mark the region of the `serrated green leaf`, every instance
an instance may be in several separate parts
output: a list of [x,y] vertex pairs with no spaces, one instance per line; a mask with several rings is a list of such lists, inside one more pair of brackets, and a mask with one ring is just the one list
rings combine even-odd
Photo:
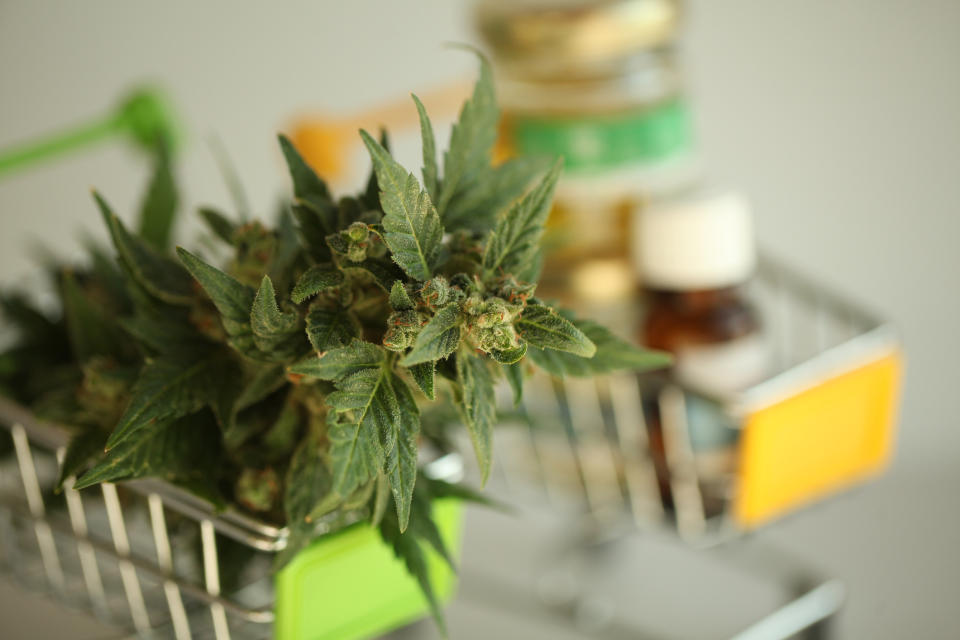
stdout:
[[61,290],[63,309],[68,338],[75,357],[78,361],[82,362],[96,355],[116,355],[122,352],[122,338],[114,319],[110,317],[85,294],[73,273],[65,270],[61,278]]
[[254,335],[250,322],[250,314],[256,295],[254,289],[240,282],[231,276],[201,260],[183,248],[177,247],[177,253],[188,270],[204,289],[219,312],[226,332],[232,339],[231,344],[246,355],[257,356],[257,349],[253,340]]
[[395,262],[412,278],[422,281],[429,279],[440,254],[441,242],[444,231],[438,215],[427,193],[422,191],[416,178],[401,166],[365,131],[361,131],[361,135],[371,155],[381,191],[380,198],[385,215],[382,221],[384,231],[383,236]]
[[315,307],[308,313],[306,323],[306,332],[310,343],[316,351],[323,352],[349,344],[352,339],[360,335],[359,327],[348,310],[342,308],[330,309]]
[[389,302],[392,308],[397,311],[408,310],[414,308],[414,304],[407,291],[404,285],[401,281],[395,281],[390,289]]
[[291,366],[289,370],[293,373],[323,380],[336,381],[364,369],[381,367],[386,358],[386,352],[379,346],[353,338],[347,346],[331,349],[327,351],[318,357],[309,357]]
[[254,341],[259,350],[270,356],[272,360],[284,360],[303,353],[306,347],[301,329],[301,322],[299,314],[292,312],[282,312],[277,305],[275,291],[270,277],[265,275],[254,300],[250,314],[250,326],[253,332]]
[[466,188],[482,172],[489,167],[493,145],[496,139],[499,111],[496,104],[492,74],[489,63],[481,57],[480,74],[471,97],[466,101],[452,130],[449,148],[444,156],[444,174],[437,205],[438,210],[444,218],[451,201]]
[[385,514],[391,498],[391,492],[390,481],[382,471],[377,474],[375,497],[373,511],[371,517],[371,525],[375,527],[379,526]]
[[101,461],[94,466],[77,481],[75,488],[80,489],[103,482],[152,477],[189,486],[191,490],[217,505],[222,505],[222,499],[216,486],[215,475],[220,468],[221,447],[219,430],[208,414],[201,413],[177,419],[158,421],[140,438],[126,440],[108,452]]
[[107,442],[107,448],[112,449],[142,430],[160,421],[181,417],[197,412],[206,404],[214,405],[219,399],[216,394],[220,391],[215,378],[225,364],[216,354],[197,355],[180,353],[160,356],[146,363],[133,389],[131,401]]
[[514,324],[519,335],[533,346],[543,349],[550,349],[567,352],[585,358],[593,357],[598,347],[579,329],[571,322],[560,315],[553,309],[544,305],[528,304]]
[[[371,167],[371,170],[364,193],[359,198],[360,203],[368,210],[379,210],[380,206],[380,190],[375,167]],[[381,129],[380,134],[380,144],[388,153],[391,151],[388,133],[385,129]],[[355,220],[347,220],[341,216],[340,223],[340,228],[344,228]],[[353,219],[359,219],[358,217]]]
[[221,213],[209,207],[202,207],[198,209],[198,213],[212,233],[228,244],[232,245],[234,233],[237,225]]
[[518,362],[504,367],[506,378],[512,390],[514,407],[519,407],[522,402],[523,396],[524,370],[524,365]]
[[435,385],[436,361],[428,361],[408,367],[410,372],[417,385],[427,398],[431,400],[435,400]]
[[229,389],[225,394],[221,402],[214,406],[214,411],[223,432],[223,437],[228,449],[234,449],[240,445],[253,434],[238,422],[238,415],[243,411],[261,401],[282,387],[286,382],[285,371],[282,365],[276,364],[258,366],[253,375],[239,390]]
[[210,139],[210,148],[220,173],[237,213],[241,220],[247,221],[250,216],[250,205],[241,180],[235,167],[222,141],[217,135]]
[[502,350],[495,350],[490,352],[491,357],[502,365],[511,365],[520,361],[525,356],[527,349],[527,342],[521,342],[518,346],[512,349]]
[[550,210],[553,195],[562,167],[562,162],[558,160],[535,188],[506,212],[500,216],[492,233],[488,238],[483,259],[483,276],[485,280],[508,272],[523,281],[533,281],[537,275],[536,260],[541,251],[540,243]]
[[332,485],[330,472],[322,457],[323,449],[313,436],[307,436],[292,457],[286,478],[284,500],[284,505],[289,533],[287,545],[277,558],[277,566],[282,567],[291,560],[312,541],[316,523],[308,522],[308,516],[315,505],[329,495]]
[[492,444],[493,430],[496,420],[496,402],[493,378],[485,362],[478,355],[466,350],[461,350],[457,356],[457,379],[459,386],[458,408],[470,435],[480,469],[483,485],[487,481],[492,463]]
[[371,479],[382,468],[386,452],[394,446],[396,437],[395,425],[400,418],[400,411],[396,395],[384,370],[380,367],[362,369],[338,380],[336,391],[327,396],[327,403],[339,419],[329,426],[330,456],[333,479],[332,492],[340,496],[346,496]]
[[292,312],[281,312],[277,303],[275,291],[269,276],[265,275],[261,281],[261,285],[255,297],[250,314],[250,324],[255,334],[264,337],[274,337],[280,335],[287,335],[298,330],[298,315]]
[[338,286],[344,281],[343,273],[334,267],[329,266],[313,265],[299,279],[291,294],[291,298],[294,303],[300,304],[309,298],[324,290]]
[[57,491],[61,490],[66,479],[83,471],[91,460],[101,455],[108,435],[98,429],[88,429],[73,436],[68,445],[63,460],[60,465],[59,475],[56,486]]
[[94,192],[94,196],[110,233],[114,245],[125,267],[141,286],[152,295],[165,302],[178,305],[190,305],[193,301],[193,283],[188,273],[176,262],[157,253],[140,239],[130,234],[119,219],[112,211],[107,203],[98,193]]
[[461,317],[459,305],[454,302],[439,310],[421,330],[411,350],[401,361],[402,365],[408,367],[421,363],[435,361],[446,357],[455,351],[460,342],[460,329]]
[[401,533],[407,529],[417,472],[417,461],[418,451],[417,442],[420,431],[420,417],[418,407],[406,383],[394,374],[390,374],[390,382],[398,403],[398,413],[393,425],[396,433],[392,447],[387,452],[384,470],[389,477]]
[[489,167],[479,173],[447,207],[443,216],[444,225],[447,230],[468,229],[480,232],[489,232],[495,225],[498,215],[509,205],[521,197],[535,177],[548,169],[551,164],[542,158],[520,157],[511,159],[495,167]]
[[304,247],[312,259],[317,262],[328,262],[331,258],[331,253],[326,241],[328,233],[320,213],[311,205],[305,202],[295,202],[291,207],[291,212],[297,223],[297,229]]
[[617,337],[604,327],[592,321],[576,319],[571,321],[596,345],[596,353],[590,358],[553,350],[544,350],[531,346],[528,351],[528,356],[535,364],[549,373],[556,376],[590,377],[610,373],[618,370],[647,371],[663,368],[671,364],[671,357],[665,353],[641,348]]
[[422,173],[425,187],[432,201],[436,202],[439,195],[439,170],[437,164],[437,154],[433,128],[425,108],[421,101],[415,94],[411,94],[417,108],[421,132],[423,165]]
[[139,236],[155,249],[161,251],[168,249],[178,203],[178,195],[168,152],[163,145],[158,145],[158,150],[155,155],[154,170],[148,189],[141,205],[138,232]]
[[427,558],[423,544],[429,544],[453,567],[452,559],[432,518],[432,507],[428,493],[424,487],[425,483],[419,483],[414,492],[409,526],[405,532],[401,532],[396,513],[387,512],[380,524],[379,531],[384,541],[391,546],[396,556],[403,561],[408,571],[417,581],[428,602],[432,615],[443,636],[447,636],[442,608],[433,590],[427,563]]
[[393,282],[404,277],[404,273],[397,265],[392,262],[384,260],[370,258],[359,263],[345,263],[340,266],[346,271],[361,271],[367,274],[375,284],[385,291],[389,293]]
[[336,222],[335,218],[336,206],[325,183],[305,161],[289,139],[285,136],[279,134],[278,139],[292,179],[295,198],[307,204],[309,208],[317,217],[324,230],[323,237],[335,230]]

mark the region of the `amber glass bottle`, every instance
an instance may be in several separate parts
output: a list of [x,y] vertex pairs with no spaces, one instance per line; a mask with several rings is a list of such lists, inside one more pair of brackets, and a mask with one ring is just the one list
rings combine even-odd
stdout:
[[[743,388],[761,378],[767,366],[767,349],[757,314],[745,294],[744,286],[754,271],[756,261],[750,212],[744,199],[734,194],[702,195],[642,212],[637,221],[634,238],[636,264],[642,281],[646,310],[639,337],[645,345],[674,353],[673,378],[711,397]],[[690,447],[706,516],[714,515],[722,509],[736,463],[735,452],[736,431],[717,407],[688,395],[686,441]],[[677,457],[668,455],[669,436],[663,432],[659,414],[653,409],[649,419],[650,441],[662,496],[667,506],[674,506],[668,461]]]

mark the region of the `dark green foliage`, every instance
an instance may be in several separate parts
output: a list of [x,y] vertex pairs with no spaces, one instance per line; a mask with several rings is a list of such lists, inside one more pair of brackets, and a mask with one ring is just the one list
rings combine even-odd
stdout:
[[[116,265],[95,248],[89,268],[60,269],[55,276],[63,313],[54,320],[16,296],[0,296],[0,309],[20,340],[0,357],[0,391],[30,405],[35,413],[74,425],[78,433],[67,452],[63,477],[79,476],[78,487],[152,475],[181,485],[218,504],[229,503],[290,530],[281,565],[312,540],[321,517],[327,525],[367,516],[418,580],[439,620],[440,612],[426,573],[424,544],[448,557],[430,515],[430,501],[439,496],[474,497],[425,478],[417,469],[420,438],[448,448],[457,420],[468,429],[485,481],[492,465],[496,383],[505,377],[520,402],[524,372],[533,363],[555,375],[588,375],[620,368],[661,366],[665,360],[618,340],[594,323],[575,321],[533,298],[543,231],[560,168],[558,161],[525,196],[524,191],[546,165],[538,160],[516,159],[494,168],[490,163],[498,116],[489,66],[483,61],[476,89],[461,113],[440,167],[432,125],[418,99],[424,148],[423,184],[390,156],[386,143],[361,133],[372,159],[373,174],[365,192],[337,200],[286,138],[279,141],[292,178],[293,195],[272,229],[255,220],[241,222],[208,208],[200,211],[209,228],[233,253],[218,266],[182,248],[168,251],[177,194],[167,157],[160,155],[136,233],[131,233],[100,196],[94,194],[118,257]],[[423,414],[428,401],[453,396],[444,421]]]

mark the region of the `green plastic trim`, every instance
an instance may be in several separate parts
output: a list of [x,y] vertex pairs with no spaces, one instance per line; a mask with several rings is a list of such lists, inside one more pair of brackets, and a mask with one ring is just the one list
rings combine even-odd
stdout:
[[136,145],[151,150],[159,143],[165,144],[169,150],[174,151],[180,141],[178,121],[164,93],[156,88],[143,88],[132,93],[108,116],[32,141],[0,151],[0,175],[27,167],[33,164],[52,159],[114,137],[126,137]]
[[[334,534],[320,538],[301,553],[275,577],[276,596],[274,633],[277,640],[347,640],[373,637],[427,615],[427,602],[416,582],[382,539],[379,532],[364,522]],[[433,515],[447,548],[455,558],[459,557],[463,506],[459,500],[445,499],[434,502]],[[440,601],[448,601],[454,593],[457,578],[442,558],[431,550],[428,559],[428,568],[434,589]]]
[[611,114],[577,116],[517,115],[513,121],[513,140],[519,155],[564,156],[566,170],[572,172],[599,172],[635,164],[648,164],[665,160],[692,149],[693,145],[692,120],[687,103],[679,98],[655,107]]

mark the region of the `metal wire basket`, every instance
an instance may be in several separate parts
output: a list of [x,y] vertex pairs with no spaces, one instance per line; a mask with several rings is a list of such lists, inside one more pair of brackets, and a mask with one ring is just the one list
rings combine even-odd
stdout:
[[[782,265],[766,258],[748,290],[761,315],[767,355],[766,375],[742,389],[721,393],[669,375],[629,374],[592,379],[534,377],[525,387],[523,405],[509,428],[497,432],[497,466],[511,487],[523,482],[564,503],[577,499],[583,513],[602,522],[627,518],[642,529],[667,524],[685,538],[703,545],[749,529],[867,478],[883,469],[892,451],[900,366],[900,347],[895,329],[863,309]],[[731,458],[725,471],[706,473],[699,453],[691,444],[691,432],[698,420],[723,421],[735,432]],[[509,392],[504,389],[505,414],[510,415]]]
[[[58,456],[62,454],[70,436],[66,429],[37,420],[24,409],[0,397],[0,436],[9,433],[14,455],[0,461],[0,564],[26,586],[47,592],[68,605],[91,612],[101,620],[144,637],[170,637],[179,640],[211,638],[218,640],[273,637],[275,614],[273,557],[287,545],[287,529],[266,523],[232,509],[216,513],[210,504],[164,481],[146,480],[102,484],[98,490],[75,491],[69,479],[60,495],[53,491],[58,473]],[[448,480],[457,480],[461,469],[459,456],[451,453],[428,464],[427,473]],[[317,535],[334,532],[362,516],[318,523]]]

